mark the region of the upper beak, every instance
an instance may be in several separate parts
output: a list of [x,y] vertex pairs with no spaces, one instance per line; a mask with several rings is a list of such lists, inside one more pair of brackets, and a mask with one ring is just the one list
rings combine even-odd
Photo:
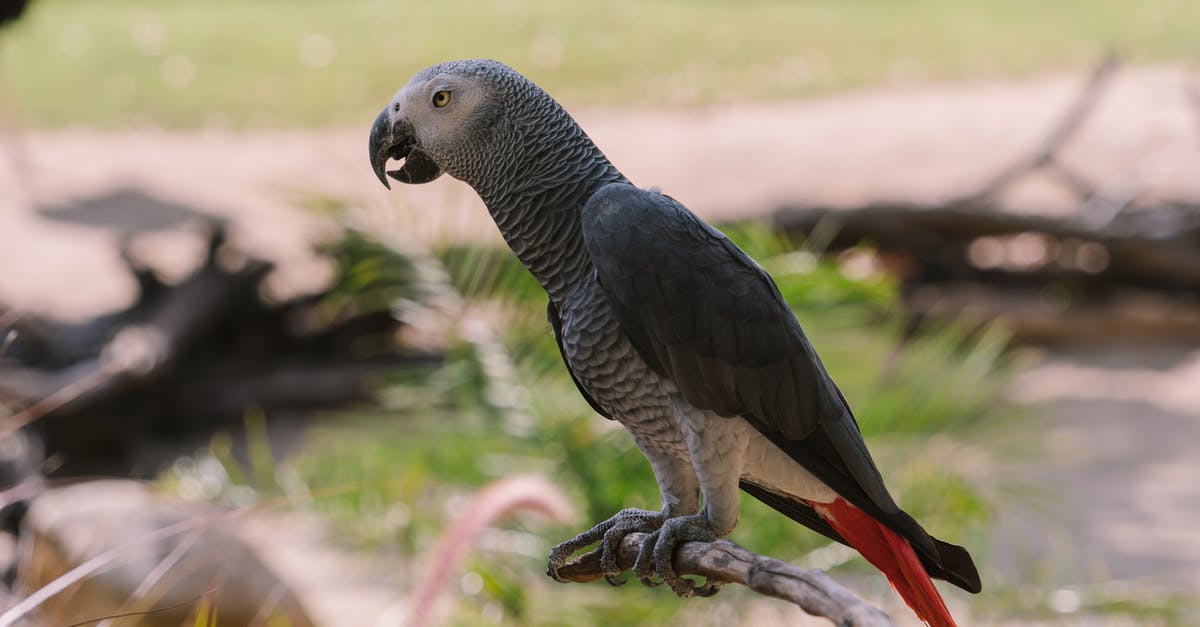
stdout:
[[375,173],[383,185],[390,189],[390,185],[385,174],[385,164],[392,158],[404,158],[411,149],[411,132],[404,133],[408,124],[401,125],[393,124],[390,113],[391,105],[383,109],[374,122],[370,134],[369,148],[371,165]]
[[[418,149],[411,124],[402,117],[398,119],[392,119],[392,108],[390,105],[382,110],[372,126],[369,143],[369,156],[373,170],[383,185],[391,189],[386,175],[405,183],[424,183],[436,179],[441,173],[441,169],[423,152]],[[385,172],[385,166],[390,159],[405,160],[399,169]]]

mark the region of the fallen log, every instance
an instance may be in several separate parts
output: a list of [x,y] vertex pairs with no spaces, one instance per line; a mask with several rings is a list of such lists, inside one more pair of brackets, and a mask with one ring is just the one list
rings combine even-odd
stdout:
[[[46,452],[63,458],[60,474],[128,471],[136,456],[124,460],[123,453],[146,438],[240,426],[246,408],[306,411],[370,399],[371,383],[393,369],[437,365],[441,353],[405,349],[396,339],[402,324],[386,308],[361,310],[350,304],[331,317],[323,294],[272,304],[259,296],[272,264],[251,258],[231,270],[218,262],[226,245],[223,224],[211,224],[207,257],[191,275],[174,286],[162,283],[123,249],[127,267],[140,285],[140,295],[130,307],[77,325],[30,317],[7,320],[16,333],[0,356],[0,409],[9,408],[9,415],[0,414],[0,436],[28,426],[45,441]],[[134,475],[154,474],[156,468],[144,467]]]
[[[823,230],[833,234],[824,241],[827,249],[837,250],[868,242],[884,251],[900,251],[914,256],[934,278],[988,278],[1028,282],[1068,279],[1086,283],[1124,283],[1159,289],[1200,290],[1200,205],[1180,204],[1125,212],[1103,227],[1091,227],[1076,219],[1060,219],[1007,211],[993,206],[951,201],[939,204],[883,203],[855,208],[789,206],[776,210],[773,220],[778,228],[808,236]],[[1031,260],[1009,259],[1015,252],[1000,250],[997,263],[989,263],[978,253],[983,245],[1008,246],[1014,238],[1029,234],[1037,239],[1035,255]],[[1081,248],[1093,251],[1097,259],[1083,262],[1063,256],[1065,247],[1073,254]]]
[[[1072,104],[1028,154],[992,176],[977,189],[932,202],[882,201],[851,207],[792,204],[777,208],[771,215],[775,227],[803,238],[817,252],[834,252],[867,244],[895,263],[910,310],[919,317],[932,315],[981,322],[1002,319],[1022,338],[1037,341],[1087,341],[1089,337],[1162,338],[1195,337],[1195,311],[1200,310],[1200,200],[1152,201],[1147,193],[1106,194],[1100,185],[1078,173],[1058,155],[1095,108],[1117,66],[1111,55],[1098,64]],[[1003,195],[1012,185],[1033,174],[1047,174],[1078,200],[1076,210],[1067,214],[1006,206]],[[1069,312],[1047,301],[1045,291],[1073,294]],[[1067,315],[1089,322],[1068,328],[1054,321]]]

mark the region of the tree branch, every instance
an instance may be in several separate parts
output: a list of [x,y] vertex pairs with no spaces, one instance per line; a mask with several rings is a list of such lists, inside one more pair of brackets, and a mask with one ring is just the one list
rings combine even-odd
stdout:
[[[1119,64],[1115,53],[1109,52],[1096,66],[1071,105],[1045,135],[1037,148],[1027,157],[1013,164],[998,174],[981,188],[960,201],[964,204],[981,204],[994,197],[1017,180],[1036,170],[1055,164],[1058,150],[1071,139],[1089,116],[1103,89]],[[1081,198],[1094,194],[1094,187],[1091,182],[1061,164],[1057,164],[1056,172],[1061,180]]]
[[[861,600],[821,571],[804,569],[770,558],[758,555],[726,539],[710,543],[688,542],[677,546],[672,563],[679,574],[704,576],[711,582],[741,584],[760,594],[791,602],[810,614],[828,619],[838,625],[858,627],[883,627],[892,625],[890,618],[881,610]],[[600,561],[600,552],[597,548],[560,569],[558,573],[563,580],[581,583],[589,582],[603,577]],[[650,536],[640,533],[626,535],[620,545],[616,561],[623,570],[631,568],[643,542]]]

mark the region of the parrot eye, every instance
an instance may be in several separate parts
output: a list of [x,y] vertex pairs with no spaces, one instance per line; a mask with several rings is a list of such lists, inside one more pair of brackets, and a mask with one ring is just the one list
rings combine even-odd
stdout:
[[433,94],[432,103],[435,107],[440,108],[445,107],[451,101],[451,93],[447,90],[439,90]]

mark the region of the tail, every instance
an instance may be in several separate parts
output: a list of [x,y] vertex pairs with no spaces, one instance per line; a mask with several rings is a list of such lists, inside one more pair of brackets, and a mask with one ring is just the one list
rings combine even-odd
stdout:
[[903,538],[849,502],[839,497],[830,503],[810,503],[814,510],[840,534],[847,542],[885,575],[893,587],[922,621],[933,627],[956,627],[956,623],[950,614],[943,600],[910,544]]

